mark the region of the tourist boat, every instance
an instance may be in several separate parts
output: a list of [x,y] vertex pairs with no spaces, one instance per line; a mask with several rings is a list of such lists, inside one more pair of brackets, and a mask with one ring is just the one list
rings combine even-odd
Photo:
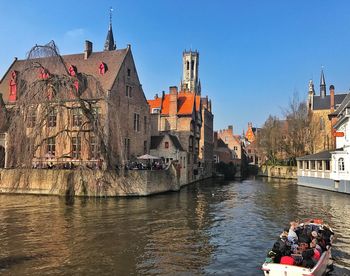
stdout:
[[[324,251],[316,264],[312,269],[294,265],[290,265],[275,263],[268,263],[266,262],[263,264],[261,269],[264,271],[264,276],[318,276],[325,275],[332,262],[331,259],[331,246],[328,246],[328,250]],[[323,221],[321,220],[310,220],[303,225],[310,224],[314,224],[322,227]],[[333,236],[331,236],[331,244],[333,239]]]

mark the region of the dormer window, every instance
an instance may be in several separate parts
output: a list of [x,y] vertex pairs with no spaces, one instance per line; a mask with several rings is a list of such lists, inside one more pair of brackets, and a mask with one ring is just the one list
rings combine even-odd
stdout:
[[76,76],[77,72],[77,70],[76,66],[72,65],[71,64],[68,70],[69,72],[70,77],[71,76]]
[[39,77],[42,79],[48,79],[50,75],[49,71],[47,69],[43,68],[40,69],[40,73]]
[[152,108],[152,112],[150,113],[155,114],[159,114],[160,112],[160,108]]
[[101,62],[99,66],[99,73],[102,75],[104,75],[107,71],[108,70],[107,65],[103,62]]

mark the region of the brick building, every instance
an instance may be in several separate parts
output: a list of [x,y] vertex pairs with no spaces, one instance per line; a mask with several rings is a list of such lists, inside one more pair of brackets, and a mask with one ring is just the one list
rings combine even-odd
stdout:
[[[106,38],[104,51],[94,52],[92,43],[86,40],[84,53],[58,56],[53,43],[43,46],[36,46],[30,53],[35,54],[24,60],[14,60],[0,82],[0,90],[8,118],[6,130],[7,134],[6,162],[5,166],[22,166],[19,153],[9,154],[16,149],[16,143],[25,143],[29,148],[33,148],[29,162],[33,166],[50,163],[58,166],[67,163],[92,165],[101,164],[105,167],[113,167],[121,165],[128,160],[149,151],[150,139],[149,118],[150,120],[149,107],[139,80],[130,45],[124,49],[116,49],[111,23]],[[11,116],[19,110],[25,111],[24,116]],[[19,126],[18,121],[24,121],[19,130],[14,130],[15,126]],[[21,140],[15,136],[20,132],[25,133]]]
[[[182,147],[187,153],[187,164],[186,168],[187,182],[190,182],[202,178],[211,176],[213,168],[213,117],[211,105],[211,101],[206,98],[201,97],[201,85],[198,77],[199,55],[198,51],[185,51],[183,54],[183,77],[180,92],[176,86],[170,87],[168,94],[162,93],[160,98],[157,94],[154,99],[148,101],[151,113],[151,135],[154,136],[164,135],[166,133],[177,137]],[[164,156],[164,151],[158,153],[169,159],[172,154],[169,150],[168,157]]]
[[336,117],[329,121],[328,115],[334,111],[338,107],[346,97],[347,93],[343,93],[335,94],[335,90],[332,84],[329,89],[330,93],[327,96],[325,78],[323,70],[321,71],[320,88],[320,94],[316,96],[314,86],[312,79],[309,83],[308,99],[307,102],[308,110],[312,118],[312,122],[311,131],[317,132],[319,137],[315,143],[314,148],[309,151],[315,153],[325,150],[335,149],[335,138],[333,135],[333,127],[336,122]]

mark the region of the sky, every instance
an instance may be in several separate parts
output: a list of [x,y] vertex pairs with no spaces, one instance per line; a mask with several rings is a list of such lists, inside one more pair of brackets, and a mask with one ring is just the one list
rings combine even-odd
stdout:
[[170,1],[162,0],[92,1],[88,0],[34,1],[19,0],[13,1],[0,0],[0,75],[3,76],[15,57],[23,59],[34,44],[42,45],[54,40],[61,54],[70,54],[83,52],[85,39],[93,42],[94,51],[102,51],[109,23],[109,7],[113,6],[113,30],[117,48],[125,48],[127,44],[131,44],[136,66],[146,97],[150,99],[163,90],[167,92],[170,86],[179,85],[182,74],[182,52],[186,49],[198,50],[200,54],[199,69],[203,96],[207,95],[212,101],[214,117],[214,130],[222,129],[232,124],[236,135],[247,129],[247,123],[252,122],[254,126],[261,127],[269,115],[283,116],[283,111],[295,93],[301,100],[306,99],[309,79],[313,79],[317,93],[319,93],[320,72],[323,65],[327,86],[334,84],[336,93],[345,93],[350,87],[350,1],[302,0],[285,1],[277,0],[182,0]]

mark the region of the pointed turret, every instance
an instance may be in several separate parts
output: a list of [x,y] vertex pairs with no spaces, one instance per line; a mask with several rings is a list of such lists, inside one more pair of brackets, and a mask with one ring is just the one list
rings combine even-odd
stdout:
[[323,99],[326,95],[326,86],[324,74],[323,69],[321,71],[320,87],[320,95]]
[[112,13],[113,9],[111,7],[110,10],[110,19],[109,28],[108,30],[106,39],[104,47],[104,51],[109,51],[116,50],[116,45],[114,39],[112,28]]

